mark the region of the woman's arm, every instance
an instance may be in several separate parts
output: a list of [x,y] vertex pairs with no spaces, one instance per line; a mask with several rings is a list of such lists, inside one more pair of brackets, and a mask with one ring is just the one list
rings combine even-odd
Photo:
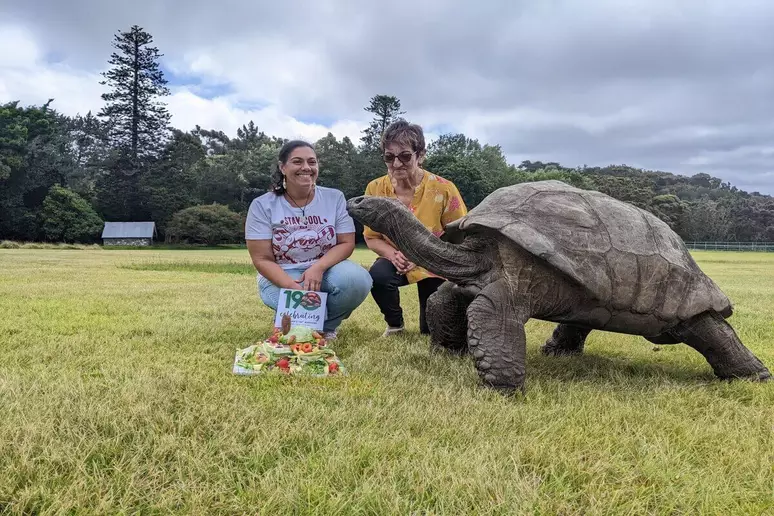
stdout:
[[271,240],[246,240],[247,248],[251,258],[252,262],[259,273],[273,284],[281,288],[295,289],[299,289],[299,284],[284,271],[275,261],[271,245]]
[[396,249],[385,240],[382,238],[369,237],[364,235],[365,242],[368,248],[375,252],[378,255],[389,260],[393,259]]
[[[373,251],[379,256],[392,262],[400,274],[404,274],[415,267],[405,256],[378,233],[366,226],[363,233],[364,239],[367,247]],[[375,180],[366,185],[365,196],[383,196],[384,192],[379,191]]]
[[337,244],[326,252],[324,256],[313,265],[325,271],[334,265],[350,257],[354,251],[355,245],[355,233],[346,233],[344,234],[337,234]]
[[276,262],[272,247],[272,232],[270,218],[265,209],[256,198],[250,205],[245,224],[245,237],[247,248],[253,264],[259,273],[273,284],[281,288],[299,288],[299,284],[285,272]]
[[323,257],[316,262],[304,272],[299,280],[304,290],[320,291],[323,275],[329,268],[346,259],[351,255],[355,247],[355,233],[339,233],[337,236],[337,244],[326,252]]
[[405,274],[417,266],[411,262],[404,256],[402,252],[398,250],[385,240],[381,238],[365,237],[366,245],[379,256],[392,262],[400,274]]

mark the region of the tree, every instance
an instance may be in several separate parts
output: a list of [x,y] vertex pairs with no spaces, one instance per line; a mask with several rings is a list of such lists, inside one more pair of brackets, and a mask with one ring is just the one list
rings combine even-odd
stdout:
[[110,84],[112,91],[101,96],[107,103],[98,115],[106,119],[109,126],[110,151],[105,162],[105,167],[95,183],[95,204],[102,216],[109,220],[144,220],[149,216],[140,196],[139,177],[151,167],[161,153],[167,140],[168,126],[170,116],[165,107],[156,98],[170,94],[157,61],[161,56],[157,48],[148,46],[153,41],[151,35],[135,25],[127,32],[120,32],[114,36],[114,47],[119,51],[113,53],[109,62],[113,67],[102,75],[107,79],[100,84]]
[[376,95],[370,99],[370,104],[363,109],[375,115],[368,128],[363,131],[364,135],[361,140],[365,149],[369,151],[374,151],[379,148],[381,137],[387,127],[394,121],[398,119],[398,116],[406,113],[400,110],[401,104],[397,97],[385,95]]
[[678,197],[672,194],[664,194],[653,197],[651,201],[651,206],[648,210],[669,225],[675,231],[679,233],[681,232],[680,224],[686,207],[685,203],[681,201]]
[[42,216],[44,232],[46,239],[56,241],[89,243],[96,241],[103,226],[103,222],[86,200],[73,191],[55,184],[49,191],[48,195],[43,202]]
[[279,147],[277,143],[266,142],[263,145],[246,150],[232,149],[222,154],[210,155],[197,164],[195,172],[199,194],[202,203],[213,203],[222,204],[239,213],[245,213],[251,201],[256,197],[270,190],[272,169],[276,166]]
[[469,210],[474,207],[496,188],[509,184],[508,174],[509,170],[506,160],[499,147],[483,146],[475,139],[468,138],[463,134],[443,134],[429,146],[425,168],[453,182],[459,190]]
[[525,171],[530,172],[542,171],[548,169],[564,169],[557,162],[553,162],[545,163],[538,161],[533,162],[529,160],[523,160],[518,167],[518,168]]
[[329,132],[326,136],[314,143],[320,166],[318,182],[323,186],[330,186],[341,190],[347,199],[362,194],[366,184],[375,176],[367,175],[367,169],[357,165],[357,151],[353,143],[348,137],[344,137],[340,143],[333,134]]
[[604,174],[595,176],[594,181],[595,189],[600,191],[615,198],[629,203],[644,209],[649,209],[654,193],[651,185],[647,178],[635,176],[631,177]]
[[203,129],[198,124],[192,132],[192,134],[196,136],[202,141],[207,155],[221,155],[226,153],[231,146],[231,140],[223,131],[209,130]]
[[173,136],[165,148],[159,160],[141,178],[139,182],[140,201],[145,207],[150,219],[154,221],[161,237],[164,235],[167,223],[175,212],[198,203],[197,188],[197,178],[195,174],[195,165],[205,158],[205,151],[200,139],[190,133],[183,132],[179,130],[173,130]]
[[151,35],[135,24],[128,32],[120,32],[114,36],[113,46],[119,51],[112,53],[109,63],[114,67],[101,75],[107,78],[100,84],[109,86],[114,90],[101,96],[107,103],[98,116],[107,118],[110,122],[110,140],[118,152],[118,157],[123,172],[128,175],[136,173],[150,159],[158,155],[165,141],[170,115],[163,104],[157,101],[156,97],[170,95],[157,60],[162,56],[157,48],[148,46],[153,40]]
[[682,238],[689,241],[721,241],[734,240],[735,236],[732,232],[732,222],[729,206],[725,203],[706,199],[700,202],[693,202],[686,205],[680,225],[683,231]]
[[460,133],[452,134],[441,134],[439,138],[429,145],[428,151],[428,155],[441,154],[459,158],[467,157],[475,155],[482,150],[481,144],[475,139],[468,138],[464,134]]
[[252,120],[247,125],[243,124],[242,127],[237,129],[237,138],[233,139],[228,142],[228,147],[232,149],[243,150],[260,147],[267,144],[278,144],[281,146],[284,142],[284,140],[267,136],[263,131],[259,131]]
[[73,158],[74,165],[72,173],[67,179],[67,186],[88,200],[93,197],[96,181],[108,155],[108,124],[95,117],[90,111],[84,116],[77,115],[68,120],[70,147]]
[[18,107],[18,101],[5,104],[0,107],[0,181],[7,180],[15,170],[21,169],[24,165],[24,157],[29,130],[24,109]]
[[244,235],[244,219],[238,214],[230,210],[226,206],[215,204],[189,207],[174,214],[167,229],[167,241],[213,245],[235,243],[243,241]]
[[40,215],[43,202],[53,184],[63,184],[73,168],[65,118],[49,107],[51,99],[42,106],[22,108],[18,106],[18,101],[0,105],[0,237],[9,239],[36,240],[43,238]]

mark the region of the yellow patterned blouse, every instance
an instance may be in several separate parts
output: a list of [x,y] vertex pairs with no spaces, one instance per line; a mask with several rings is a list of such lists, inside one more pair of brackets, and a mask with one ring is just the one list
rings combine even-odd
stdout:
[[[423,178],[416,190],[413,199],[409,208],[425,227],[437,236],[442,234],[447,224],[467,214],[467,208],[457,188],[452,182],[432,173],[425,171]],[[371,181],[366,187],[365,195],[397,198],[391,180],[387,174]],[[414,283],[429,277],[438,277],[425,269],[418,266],[406,274],[409,283]],[[381,238],[392,244],[390,240],[385,236],[372,230],[368,227],[364,227],[364,237],[369,238]]]

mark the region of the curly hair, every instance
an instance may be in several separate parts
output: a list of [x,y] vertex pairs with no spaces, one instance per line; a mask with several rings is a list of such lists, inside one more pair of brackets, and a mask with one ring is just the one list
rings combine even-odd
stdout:
[[[293,140],[284,144],[280,150],[278,156],[278,161],[285,165],[289,159],[290,155],[296,148],[303,147],[309,147],[310,149],[315,150],[313,145],[308,142],[301,140]],[[272,175],[272,183],[271,187],[273,192],[277,195],[282,195],[286,192],[283,183],[284,178],[279,168],[279,163],[274,168]]]

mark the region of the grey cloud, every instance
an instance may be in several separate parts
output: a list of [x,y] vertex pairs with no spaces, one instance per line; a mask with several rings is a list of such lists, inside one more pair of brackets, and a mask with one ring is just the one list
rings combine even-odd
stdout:
[[110,0],[1,0],[0,5],[0,20],[25,25],[51,49],[67,55],[68,62],[87,67],[103,68],[110,54],[113,35],[119,30],[125,30],[136,23],[154,35],[154,43],[166,56],[181,56],[189,48],[202,47],[256,33],[274,35],[292,40],[295,33],[311,28],[310,23],[325,7],[296,0],[284,0],[280,2],[253,2],[246,0],[220,0],[216,2],[201,0],[175,0],[159,2],[155,0],[136,0],[129,2]]
[[[774,137],[774,37],[774,4],[760,0],[687,0],[679,2],[638,0],[620,1],[590,0],[583,2],[557,1],[407,1],[368,4],[355,1],[290,3],[234,1],[213,3],[196,0],[160,3],[149,0],[126,2],[28,0],[9,10],[11,20],[27,23],[45,41],[84,66],[103,66],[109,51],[109,41],[115,31],[137,22],[152,32],[165,55],[179,59],[188,49],[202,48],[256,34],[281,41],[290,48],[306,48],[323,58],[328,74],[319,80],[320,97],[297,98],[285,108],[298,116],[363,118],[363,106],[372,95],[382,93],[399,96],[408,117],[430,126],[456,127],[486,142],[500,144],[507,156],[558,161],[568,166],[620,163],[686,174],[708,172],[743,188],[774,194],[774,155],[765,149]],[[315,91],[314,77],[306,90]]]

